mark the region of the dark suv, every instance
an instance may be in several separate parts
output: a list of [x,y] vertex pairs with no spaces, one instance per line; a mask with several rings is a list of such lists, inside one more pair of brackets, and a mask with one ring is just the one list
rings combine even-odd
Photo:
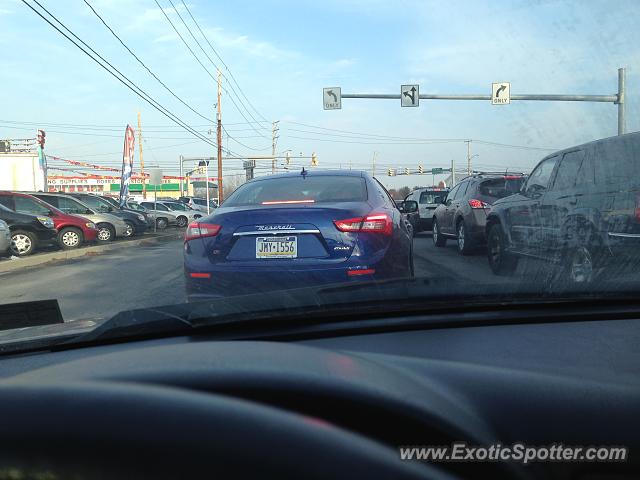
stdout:
[[443,203],[437,207],[433,215],[433,223],[432,228],[434,244],[439,247],[444,247],[448,238],[455,238],[457,242],[458,252],[464,255],[470,254],[476,247],[485,243],[485,224],[488,212],[492,204],[500,199],[517,193],[524,181],[524,175],[500,175],[483,173],[469,176],[465,178],[448,192]]
[[560,264],[565,278],[575,283],[587,283],[613,262],[640,261],[640,132],[603,139],[551,154],[538,164],[518,194],[495,203],[487,220],[488,251],[489,265],[495,274],[511,274],[515,269],[518,258],[524,255],[537,257]]

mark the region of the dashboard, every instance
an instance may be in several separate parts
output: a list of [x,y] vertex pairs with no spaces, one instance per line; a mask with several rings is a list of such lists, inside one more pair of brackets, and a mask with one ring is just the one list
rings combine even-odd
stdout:
[[[640,325],[637,319],[571,321],[549,318],[547,322],[399,330],[380,333],[339,334],[285,341],[251,339],[223,341],[208,334],[139,341],[0,358],[0,407],[4,417],[0,440],[0,467],[22,465],[83,474],[87,478],[173,476],[187,472],[230,473],[242,476],[301,478],[349,477],[354,478],[637,478],[640,474]],[[457,442],[478,446],[494,444],[624,446],[630,450],[627,462],[536,462],[525,465],[514,462],[436,462],[400,461],[399,446],[446,446]]]

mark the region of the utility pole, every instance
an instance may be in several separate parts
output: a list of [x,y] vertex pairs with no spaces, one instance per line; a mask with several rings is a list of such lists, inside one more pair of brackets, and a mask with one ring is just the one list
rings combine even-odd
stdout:
[[454,185],[455,186],[456,181],[455,174],[455,161],[453,158],[451,161],[451,187],[452,189]]
[[472,170],[471,165],[471,155],[470,148],[471,140],[466,140],[465,143],[467,143],[467,174],[470,175],[471,175]]
[[373,152],[372,169],[372,176],[375,177],[376,163],[377,151],[375,151]]
[[142,140],[141,119],[141,115],[139,110],[138,115],[138,132],[139,148],[140,164],[142,181],[142,185],[143,199],[147,200],[146,199],[146,184],[144,174],[144,168],[143,149]]
[[274,121],[272,124],[272,174],[276,174],[276,150],[277,140],[279,137],[277,135],[279,128],[279,121]]
[[[222,156],[222,133],[221,110],[221,73],[219,69],[217,72],[217,161],[218,179],[217,183],[218,187],[218,205],[221,205],[224,199],[223,188],[223,179]],[[208,177],[206,180],[206,187],[208,193]]]

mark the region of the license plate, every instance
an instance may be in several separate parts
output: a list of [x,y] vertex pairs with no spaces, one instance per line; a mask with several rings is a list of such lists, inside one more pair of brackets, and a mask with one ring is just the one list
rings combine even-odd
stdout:
[[264,259],[265,258],[297,258],[297,236],[280,236],[278,237],[256,237],[256,258]]

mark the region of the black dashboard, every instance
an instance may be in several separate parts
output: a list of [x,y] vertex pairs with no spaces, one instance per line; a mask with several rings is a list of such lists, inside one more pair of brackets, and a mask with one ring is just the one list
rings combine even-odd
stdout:
[[[640,323],[635,319],[572,321],[550,318],[547,322],[418,329],[330,336],[291,341],[235,340],[221,341],[213,335],[194,335],[6,357],[0,359],[0,408],[4,426],[0,435],[0,465],[31,464],[36,460],[53,469],[81,469],[88,478],[123,477],[122,468],[132,476],[147,477],[156,465],[155,478],[188,467],[213,472],[240,472],[235,476],[411,478],[638,478],[640,474]],[[628,446],[629,461],[590,463],[441,462],[435,463],[400,461],[398,446],[450,445],[455,442],[478,445],[522,443],[537,446],[554,444]],[[101,451],[117,461],[107,462]]]

